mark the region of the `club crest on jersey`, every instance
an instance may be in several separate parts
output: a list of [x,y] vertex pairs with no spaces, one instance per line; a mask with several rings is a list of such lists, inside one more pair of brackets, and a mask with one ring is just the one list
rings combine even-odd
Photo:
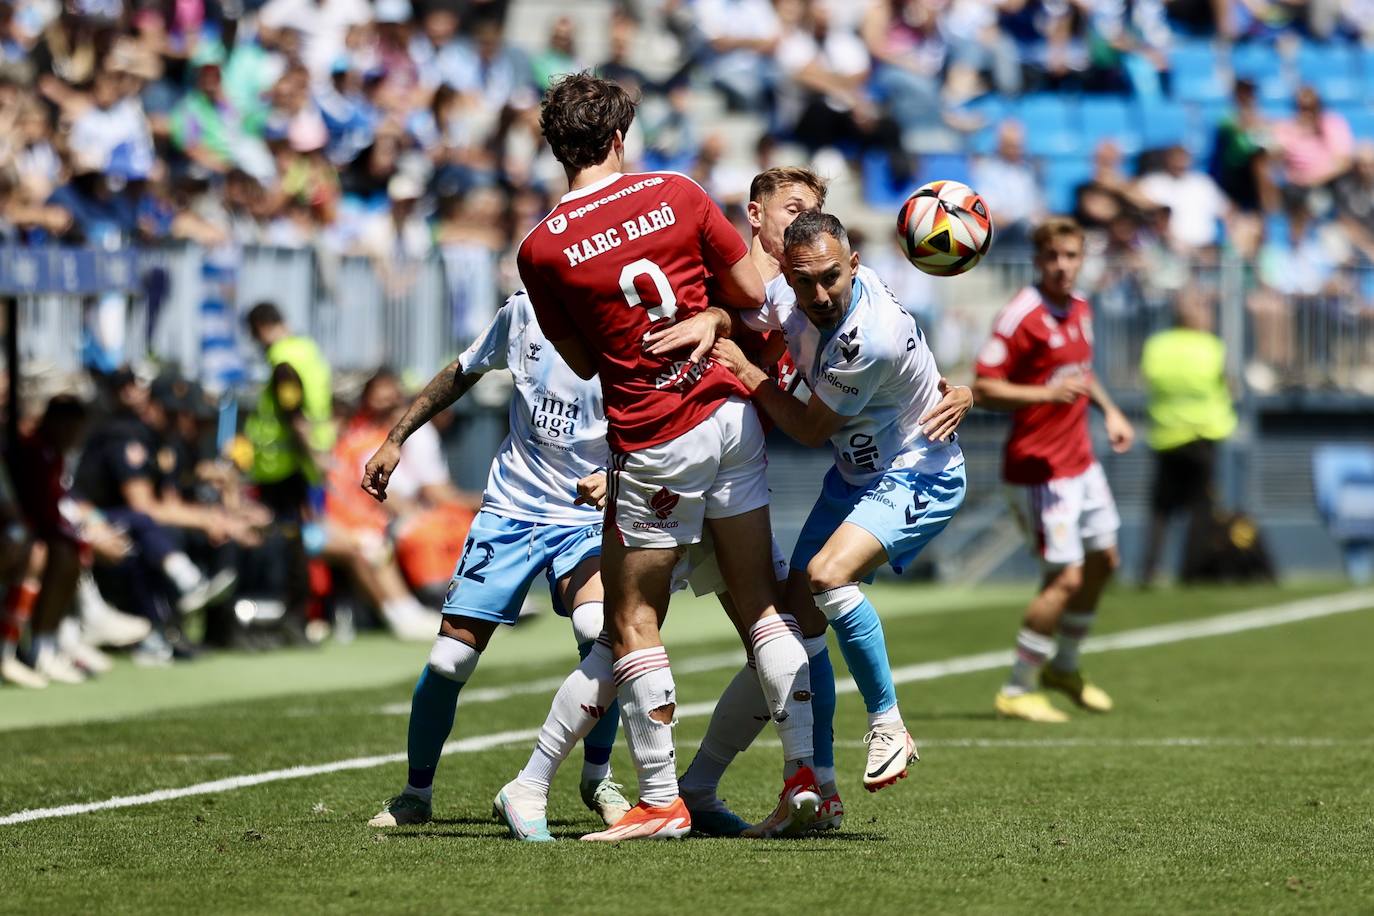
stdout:
[[661,487],[650,500],[650,506],[659,520],[666,520],[671,514],[680,500],[680,496],[666,489],[666,487]]
[[851,361],[857,357],[859,353],[859,345],[857,341],[858,333],[858,328],[854,328],[846,334],[839,334],[840,347],[840,351],[845,361]]
[[539,353],[542,349],[542,344],[530,342],[528,346],[527,361],[539,361]]
[[552,234],[557,235],[562,234],[568,227],[568,217],[564,214],[555,214],[546,222],[546,226]]

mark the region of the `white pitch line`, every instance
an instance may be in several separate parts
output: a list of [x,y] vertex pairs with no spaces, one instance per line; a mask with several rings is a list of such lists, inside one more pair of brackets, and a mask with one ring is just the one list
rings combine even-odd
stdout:
[[[1374,590],[1358,590],[1221,615],[1195,621],[1147,627],[1085,640],[1082,652],[1101,652],[1146,647],[1271,627],[1374,607]],[[407,758],[403,752],[276,770],[93,802],[22,811],[0,817],[0,826],[155,803],[198,795],[225,792],[266,783],[400,763]],[[1010,652],[1003,650],[896,668],[892,671],[895,683],[906,683],[1001,667],[1009,663]],[[483,751],[506,745],[527,742],[538,736],[538,729],[494,733],[452,741],[444,745],[443,754]],[[714,702],[678,706],[678,718],[710,715]],[[837,693],[853,693],[858,688],[850,681],[837,684]]]
[[[1098,738],[1060,738],[1028,739],[1006,738],[959,738],[927,739],[919,742],[920,749],[936,748],[945,749],[1044,749],[1099,747],[1106,748],[1209,748],[1244,747],[1318,748],[1374,745],[1374,739],[1345,739],[1325,737],[1164,737],[1158,738],[1124,739]],[[854,740],[836,740],[835,747],[862,748],[867,746],[862,742]],[[760,739],[752,746],[781,747],[781,742],[776,739]]]

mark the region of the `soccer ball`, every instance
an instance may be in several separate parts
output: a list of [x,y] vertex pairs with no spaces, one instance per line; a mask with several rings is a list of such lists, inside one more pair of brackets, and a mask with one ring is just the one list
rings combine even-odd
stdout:
[[922,272],[937,276],[954,276],[972,269],[991,247],[993,236],[991,218],[985,201],[967,185],[955,181],[937,180],[924,185],[911,194],[900,208],[897,221],[898,240],[907,259]]

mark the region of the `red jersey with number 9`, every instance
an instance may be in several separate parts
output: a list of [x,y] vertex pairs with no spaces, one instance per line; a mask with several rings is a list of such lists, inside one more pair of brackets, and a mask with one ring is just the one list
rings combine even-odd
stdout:
[[[1074,374],[1091,380],[1093,359],[1091,309],[1086,299],[1072,295],[1063,314],[1051,309],[1034,286],[1022,289],[995,318],[993,332],[980,351],[975,372],[980,377],[1003,379],[1017,384],[1051,386]],[[1070,404],[1036,404],[1013,411],[1011,430],[1004,450],[1003,477],[1006,482],[1019,485],[1034,485],[1083,473],[1094,463],[1088,425],[1088,398],[1082,395]]]
[[704,421],[729,395],[749,396],[733,374],[708,358],[690,366],[685,353],[656,357],[644,351],[644,337],[654,329],[693,316],[708,307],[707,277],[724,274],[749,251],[742,237],[700,186],[684,175],[662,172],[613,175],[564,196],[556,208],[523,240],[518,253],[518,269],[544,335],[553,342],[576,337],[595,358],[608,420],[608,444],[617,452],[630,452],[672,440]]

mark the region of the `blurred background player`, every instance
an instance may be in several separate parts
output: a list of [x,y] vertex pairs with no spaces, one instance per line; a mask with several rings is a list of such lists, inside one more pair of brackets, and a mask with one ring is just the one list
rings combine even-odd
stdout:
[[812,448],[831,442],[836,460],[792,553],[788,604],[811,629],[830,624],[867,707],[870,727],[864,786],[874,792],[903,778],[917,750],[899,712],[880,619],[860,588],[885,561],[899,572],[946,526],[964,500],[963,452],[953,442],[953,433],[972,405],[972,392],[941,379],[922,332],[872,271],[861,267],[841,222],[833,216],[813,209],[798,215],[783,234],[783,275],[770,282],[764,309],[740,315],[753,328],[784,331],[791,358],[814,395],[805,403],[765,382],[761,372],[743,359],[734,342],[718,342],[713,355],[737,374],[769,417],[792,438]]
[[623,175],[624,139],[636,110],[623,88],[581,73],[553,84],[544,101],[540,127],[569,180],[570,191],[519,247],[518,266],[544,332],[570,366],[584,379],[601,374],[612,456],[608,534],[604,556],[614,673],[641,791],[639,803],[621,824],[584,838],[597,841],[684,836],[690,829],[690,815],[679,796],[674,760],[675,687],[658,628],[667,610],[672,573],[683,546],[698,542],[709,525],[724,579],[747,625],[785,757],[782,802],[801,821],[812,821],[821,800],[811,768],[813,722],[807,657],[792,619],[779,617],[768,546],[771,541],[763,434],[757,415],[730,373],[704,360],[705,347],[682,360],[644,354],[644,337],[657,323],[687,318],[707,308],[706,275],[716,279],[715,302],[737,308],[758,307],[764,286],[738,233],[698,184],[673,173]]
[[1091,307],[1074,289],[1083,259],[1084,234],[1076,221],[1051,216],[1032,231],[1037,283],[1020,291],[994,320],[993,333],[980,350],[973,390],[979,407],[1014,412],[1004,453],[1003,472],[1011,508],[1039,558],[1043,573],[1040,590],[1026,611],[1009,680],[994,699],[998,715],[1048,723],[1068,721],[1066,715],[1052,705],[1039,687],[1060,690],[1085,709],[1107,713],[1113,704],[1106,692],[1085,680],[1079,668],[1078,647],[1091,628],[1102,592],[1119,563],[1117,540],[1120,518],[1103,470],[1093,455],[1087,412],[1090,401],[1102,411],[1111,448],[1118,454],[1129,450],[1135,436],[1131,424],[1093,374]]
[[[545,574],[556,611],[570,617],[579,651],[585,658],[603,629],[603,595],[599,573],[602,527],[600,510],[577,502],[577,480],[605,468],[605,419],[598,382],[580,379],[564,364],[542,334],[526,295],[516,292],[477,341],[428,383],[365,466],[362,487],[381,502],[410,435],[459,399],[489,370],[510,369],[516,382],[509,412],[511,430],[491,467],[481,509],[474,520],[448,590],[441,627],[413,695],[408,735],[407,785],[368,823],[376,828],[427,822],[431,817],[434,774],[454,720],[459,691],[470,679],[498,624],[514,625],[535,576]],[[610,777],[609,759],[619,716],[613,701],[599,710],[598,723],[586,740],[581,792],[584,803],[611,826],[631,807]],[[551,771],[542,783],[537,815],[529,812],[535,792],[520,793],[520,786],[508,786],[496,798],[495,809],[518,839],[551,841],[543,814]]]

